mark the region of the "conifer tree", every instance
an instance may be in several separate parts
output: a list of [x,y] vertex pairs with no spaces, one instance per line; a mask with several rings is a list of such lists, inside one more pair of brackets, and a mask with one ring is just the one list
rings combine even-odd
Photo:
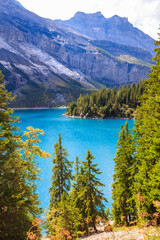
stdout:
[[58,142],[54,145],[55,151],[53,155],[53,161],[52,159],[53,164],[52,171],[53,172],[51,182],[52,180],[52,184],[50,190],[49,189],[50,195],[50,209],[54,206],[59,202],[61,201],[61,196],[63,192],[64,192],[68,193],[70,189],[71,185],[72,175],[72,165],[70,161],[67,159],[68,155],[67,151],[62,145],[62,138],[60,134],[59,133],[59,138]]
[[93,161],[94,157],[91,153],[89,149],[85,158],[85,161],[82,161],[81,171],[80,172],[79,177],[81,185],[78,194],[77,198],[78,200],[81,204],[81,208],[80,208],[82,215],[83,220],[91,222],[90,223],[90,224],[94,229],[96,232],[96,219],[98,216],[105,217],[105,205],[104,205],[107,201],[102,191],[102,187],[104,187],[104,184],[100,182],[97,176],[97,175],[101,174],[100,170],[97,167],[98,164],[94,164]]
[[52,234],[56,231],[52,225],[53,219],[57,217],[59,214],[58,209],[60,201],[61,203],[62,194],[64,193],[69,194],[70,188],[71,188],[72,172],[72,163],[67,159],[68,155],[67,151],[62,145],[62,138],[60,134],[59,133],[59,138],[57,143],[54,146],[55,150],[53,156],[52,162],[53,162],[52,172],[51,187],[49,190],[50,194],[50,198],[49,211],[46,221],[46,224],[47,232]]
[[104,87],[98,91],[97,92],[93,92],[89,95],[84,96],[80,95],[80,96],[77,101],[78,102],[73,102],[69,104],[69,108],[66,111],[66,115],[71,115],[83,117],[98,117],[102,118],[115,117],[133,117],[135,111],[138,104],[139,104],[138,99],[141,94],[142,94],[143,90],[143,82],[139,83],[141,84],[137,83],[137,86],[134,82],[130,88],[129,84],[122,87],[121,84],[118,90],[117,91],[115,86],[112,90],[109,87],[108,89]]
[[124,224],[124,223],[128,226],[130,222],[134,220],[136,215],[136,211],[134,197],[134,193],[135,171],[135,161],[134,154],[135,148],[133,142],[133,138],[131,132],[128,128],[128,122],[126,122],[125,127],[121,126],[121,131],[119,134],[119,138],[117,144],[117,149],[116,156],[114,159],[115,163],[115,167],[114,171],[112,189],[113,209],[112,208],[113,217],[115,221],[115,224],[121,223]]
[[[137,202],[137,206],[139,219],[145,218],[147,219],[151,219],[155,211],[155,207],[152,201],[160,201],[160,39],[154,42],[157,47],[154,50],[156,54],[153,60],[155,61],[155,65],[152,66],[150,75],[145,81],[145,90],[142,96],[141,101],[141,105],[138,109],[138,114],[136,120],[136,135],[137,143],[136,155],[138,166],[138,173],[136,179],[137,182],[135,187],[137,190],[138,195]],[[143,198],[143,204],[142,200]]]
[[50,233],[51,239],[55,236],[57,240],[76,239],[81,235],[81,230],[80,232],[81,226],[81,216],[80,212],[78,208],[76,208],[75,203],[68,195],[67,193],[63,192],[61,196],[61,201],[58,203],[56,208],[53,207],[48,216],[51,220],[50,229]]
[[76,156],[75,165],[74,171],[75,171],[73,176],[72,189],[70,193],[70,197],[75,201],[77,207],[80,205],[76,202],[77,200],[78,193],[79,191],[81,186],[80,173],[80,162],[78,156]]
[[14,124],[19,122],[17,118],[12,117],[11,113],[13,112],[8,106],[9,102],[13,100],[10,93],[5,90],[5,86],[3,82],[3,77],[0,72],[0,121],[1,119],[0,128],[0,239],[5,240],[13,239],[14,240],[22,240],[26,238],[27,231],[31,227],[32,221],[35,216],[40,213],[38,197],[36,193],[36,186],[35,182],[38,178],[39,171],[37,168],[36,156],[44,157],[44,158],[48,155],[40,149],[37,145],[40,141],[38,137],[39,135],[44,133],[38,129],[33,129],[32,127],[28,127],[26,132],[20,134],[17,132],[18,128]]

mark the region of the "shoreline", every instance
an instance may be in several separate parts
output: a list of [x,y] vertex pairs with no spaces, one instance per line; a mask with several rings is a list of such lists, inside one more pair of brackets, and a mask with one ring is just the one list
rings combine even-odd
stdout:
[[[61,115],[64,116],[68,118],[83,119],[92,119],[97,120],[112,119],[124,119],[129,120],[129,119],[133,120],[136,118],[129,118],[125,117],[127,118],[119,117],[109,117],[105,118],[94,116],[96,117],[90,117],[82,116],[84,117],[79,116],[67,115],[65,113]],[[27,108],[11,108],[14,110],[43,110],[58,109],[65,109],[68,107],[66,106],[63,106],[59,107],[43,107]]]
[[99,120],[110,119],[124,119],[129,120],[129,119],[133,120],[136,118],[130,118],[116,117],[109,117],[105,118],[99,117],[90,117],[82,116],[84,117],[78,116],[66,115],[65,113],[63,114],[62,115],[69,118],[85,119],[95,119]]
[[67,107],[68,106],[64,106],[60,107],[35,107],[31,108],[31,107],[26,108],[28,107],[24,108],[11,108],[14,110],[42,110],[55,109],[66,109]]

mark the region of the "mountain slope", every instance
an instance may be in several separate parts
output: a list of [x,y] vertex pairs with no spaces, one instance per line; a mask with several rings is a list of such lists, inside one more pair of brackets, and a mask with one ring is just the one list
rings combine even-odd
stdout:
[[128,83],[136,82],[145,77],[150,68],[146,62],[150,64],[151,54],[144,50],[135,48],[135,55],[132,57],[137,57],[139,51],[139,58],[146,63],[143,64],[137,60],[132,62],[129,55],[129,50],[123,50],[120,45],[115,44],[113,52],[110,46],[106,49],[106,43],[93,41],[79,33],[69,27],[57,22],[47,19],[42,18],[31,12],[25,9],[16,0],[0,0],[0,69],[4,73],[7,89],[18,95],[14,105],[16,107],[48,107],[66,104],[70,101],[74,100],[78,97],[80,93],[84,94],[92,90],[97,89],[103,86],[110,86]]
[[96,46],[103,49],[114,56],[119,57],[121,55],[127,55],[138,59],[146,62],[147,63],[152,63],[152,54],[148,51],[144,49],[131,46],[127,46],[122,44],[118,44],[110,41],[104,40],[90,40],[91,43]]

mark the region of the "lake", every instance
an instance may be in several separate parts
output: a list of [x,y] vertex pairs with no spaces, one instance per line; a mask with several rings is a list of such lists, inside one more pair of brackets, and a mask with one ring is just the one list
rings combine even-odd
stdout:
[[[95,163],[98,163],[98,166],[102,172],[102,173],[99,177],[101,181],[105,184],[104,192],[109,204],[105,206],[111,208],[111,191],[112,177],[114,169],[114,159],[116,152],[116,146],[118,138],[118,134],[121,124],[125,125],[126,119],[83,119],[67,118],[61,115],[65,112],[65,109],[44,109],[40,110],[16,110],[13,115],[20,116],[21,123],[20,124],[21,130],[25,130],[27,126],[32,126],[35,128],[39,128],[44,130],[45,135],[41,136],[41,140],[40,147],[52,155],[54,150],[54,145],[58,140],[58,136],[60,132],[62,139],[62,144],[67,150],[69,154],[68,160],[74,161],[77,155],[81,161],[85,158],[87,150],[89,149],[95,157]],[[42,179],[42,181],[38,181],[38,192],[42,207],[47,210],[49,203],[49,199],[50,197],[48,191],[51,185],[52,167],[52,159],[39,159],[39,166],[42,171],[40,176]],[[131,128],[134,122],[133,120],[128,120],[129,127]]]

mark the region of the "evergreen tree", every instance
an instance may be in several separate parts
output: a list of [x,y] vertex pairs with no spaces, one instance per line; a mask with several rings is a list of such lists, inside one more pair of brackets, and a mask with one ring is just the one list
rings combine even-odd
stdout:
[[61,196],[63,192],[64,192],[68,193],[70,189],[71,185],[72,175],[72,165],[70,161],[68,159],[68,154],[65,148],[63,148],[62,143],[62,138],[60,134],[59,133],[59,138],[58,142],[54,145],[55,151],[53,155],[53,161],[52,159],[53,164],[52,171],[53,172],[51,182],[52,180],[52,184],[50,190],[49,189],[50,195],[50,207],[48,208],[51,208],[61,201]]
[[75,102],[69,103],[69,107],[66,111],[66,115],[85,117],[97,117],[101,118],[116,117],[133,117],[136,108],[139,103],[138,100],[139,96],[142,94],[143,90],[143,84],[141,81],[140,85],[138,82],[137,85],[133,83],[131,88],[129,84],[127,85],[129,86],[124,85],[123,87],[119,87],[118,91],[117,91],[115,86],[112,90],[110,88],[106,89],[105,87],[96,92],[92,92],[89,96],[82,96],[81,94],[76,103]]
[[[107,202],[102,191],[102,187],[105,185],[98,180],[97,175],[101,174],[100,170],[97,167],[98,164],[94,164],[93,161],[94,157],[88,149],[85,159],[85,161],[82,161],[81,171],[80,172],[79,177],[81,185],[78,194],[77,198],[77,202],[81,203],[80,210],[81,211],[83,220],[87,223],[91,223],[88,225],[93,226],[93,227],[96,232],[96,218],[99,216],[105,217],[105,209],[104,211],[105,206],[104,203]],[[88,230],[87,227],[86,230]]]
[[36,215],[40,213],[38,197],[36,193],[36,187],[35,182],[38,178],[39,171],[37,168],[36,156],[44,157],[44,158],[48,155],[40,149],[37,145],[40,141],[38,137],[39,135],[44,133],[38,129],[33,129],[32,127],[28,127],[24,133],[20,134],[17,132],[18,128],[14,124],[19,122],[17,118],[12,117],[11,113],[13,112],[8,106],[9,102],[13,100],[10,93],[5,90],[5,86],[3,82],[3,77],[0,73],[0,121],[1,119],[0,128],[0,239],[4,240],[17,239],[21,240],[26,239],[26,235],[28,230],[32,225],[32,221]]
[[[61,196],[61,201],[58,203],[57,208],[55,208],[53,207],[49,214],[52,215],[47,217],[51,219],[51,227],[50,231],[51,233],[50,235],[52,239],[54,235],[55,236],[57,240],[76,239],[81,235],[81,230],[80,232],[81,224],[81,215],[78,208],[76,208],[74,201],[71,199],[70,198],[67,193],[63,192]],[[54,217],[54,218],[52,217],[53,215]]]
[[135,148],[133,142],[132,134],[128,128],[128,122],[126,122],[125,127],[121,126],[121,131],[119,134],[119,138],[117,144],[117,149],[116,156],[114,159],[115,163],[115,167],[114,171],[112,189],[113,209],[112,208],[113,217],[115,221],[115,224],[121,223],[124,224],[124,223],[128,226],[130,222],[134,220],[136,215],[135,203],[134,198],[134,192],[135,170],[135,161],[134,154]]
[[141,101],[141,105],[138,109],[138,112],[136,120],[136,135],[137,143],[136,155],[138,166],[138,173],[136,179],[137,182],[135,187],[137,191],[138,195],[137,202],[138,215],[140,219],[144,218],[151,219],[155,211],[155,207],[152,201],[160,201],[160,40],[156,40],[154,44],[158,47],[155,50],[155,57],[152,59],[155,61],[155,65],[151,67],[151,72],[148,77],[145,81],[145,90],[142,96]]
[[83,191],[86,185],[86,181],[84,175],[84,169],[79,160],[77,156],[76,155],[75,168],[75,172],[73,176],[72,190],[71,190],[70,194],[70,198],[74,201],[76,208],[78,208],[82,216],[82,225],[81,230],[88,231],[88,227],[85,220],[86,220],[86,216],[84,202]]
[[46,221],[46,228],[48,229],[48,233],[52,233],[54,232],[52,224],[53,219],[59,215],[58,210],[54,212],[54,216],[53,214],[53,210],[58,209],[59,204],[61,201],[62,194],[64,193],[68,194],[70,190],[72,177],[72,164],[68,159],[68,154],[65,148],[63,148],[62,143],[62,138],[60,134],[59,133],[59,138],[58,142],[54,145],[55,150],[53,156],[53,161],[52,159],[53,164],[52,171],[51,188],[49,189],[50,195],[49,213],[47,218]]
[[74,170],[75,172],[73,176],[72,189],[70,193],[70,197],[75,201],[77,207],[80,207],[80,205],[76,202],[78,194],[79,191],[81,186],[80,173],[80,162],[78,157],[76,155],[75,166]]

